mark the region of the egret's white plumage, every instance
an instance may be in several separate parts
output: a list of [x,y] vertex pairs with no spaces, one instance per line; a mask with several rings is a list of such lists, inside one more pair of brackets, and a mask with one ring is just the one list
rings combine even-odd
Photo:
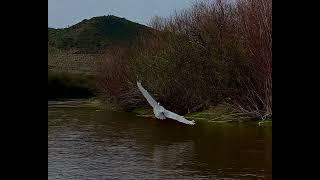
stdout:
[[137,85],[139,89],[148,102],[152,107],[156,118],[161,119],[161,120],[164,119],[168,118],[173,119],[186,124],[193,125],[196,123],[194,121],[190,121],[184,118],[184,117],[172,112],[167,110],[154,100],[150,94],[143,88],[140,82],[137,82]]

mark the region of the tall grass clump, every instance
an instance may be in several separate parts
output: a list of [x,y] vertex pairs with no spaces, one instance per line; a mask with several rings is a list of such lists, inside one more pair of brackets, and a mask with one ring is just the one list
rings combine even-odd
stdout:
[[102,97],[115,102],[125,109],[131,109],[146,104],[136,87],[136,81],[141,80],[143,85],[165,106],[181,114],[203,110],[210,106],[225,102],[236,110],[256,118],[267,118],[272,116],[272,4],[272,0],[249,0],[227,1],[218,0],[216,1],[204,1],[198,2],[188,9],[178,12],[167,18],[156,17],[149,23],[155,30],[142,37],[132,48],[116,48],[110,53],[100,74],[98,83]]

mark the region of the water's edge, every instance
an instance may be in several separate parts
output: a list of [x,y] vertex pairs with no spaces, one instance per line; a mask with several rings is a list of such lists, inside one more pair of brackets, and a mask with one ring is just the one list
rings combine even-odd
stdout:
[[[240,114],[234,113],[227,108],[227,107],[223,105],[219,105],[215,107],[211,107],[208,109],[203,111],[190,113],[186,114],[185,117],[190,120],[193,120],[197,122],[223,123],[253,123],[259,126],[265,126],[272,127],[272,119],[268,119],[263,121],[258,121],[247,117]],[[48,105],[58,107],[80,107],[95,108],[101,110],[113,111],[118,112],[125,112],[112,104],[108,104],[103,102],[97,98],[92,98],[88,99],[68,99],[56,100],[48,101]],[[151,107],[140,107],[135,109],[131,112],[138,116],[145,117],[154,117],[153,111]]]

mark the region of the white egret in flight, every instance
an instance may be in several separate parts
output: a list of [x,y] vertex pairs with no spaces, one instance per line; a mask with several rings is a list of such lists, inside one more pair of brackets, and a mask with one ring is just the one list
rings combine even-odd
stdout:
[[193,125],[196,123],[194,121],[190,121],[184,118],[184,117],[172,112],[167,110],[154,100],[150,94],[142,87],[141,82],[137,82],[137,85],[139,89],[150,105],[152,106],[155,117],[162,120],[168,118],[173,119],[186,124]]

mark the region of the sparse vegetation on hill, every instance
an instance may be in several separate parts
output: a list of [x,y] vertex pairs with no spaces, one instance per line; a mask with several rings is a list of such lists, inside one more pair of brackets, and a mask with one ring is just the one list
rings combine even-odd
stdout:
[[129,21],[125,19],[110,15],[108,16],[95,17],[91,19],[80,22],[68,28],[58,29],[48,28],[48,75],[49,99],[60,98],[83,98],[95,95],[96,90],[94,78],[97,72],[97,68],[104,62],[106,58],[105,54],[107,49],[111,47],[132,45],[138,37],[145,33],[149,32],[151,28],[140,24]]
[[48,43],[51,47],[64,50],[77,49],[80,53],[87,52],[91,53],[103,50],[107,47],[118,45],[127,45],[133,43],[137,37],[150,30],[150,28],[146,26],[126,20],[125,18],[121,18],[114,16],[110,15],[106,16],[95,17],[88,20],[84,20],[74,25],[67,28],[59,29],[48,28]]

